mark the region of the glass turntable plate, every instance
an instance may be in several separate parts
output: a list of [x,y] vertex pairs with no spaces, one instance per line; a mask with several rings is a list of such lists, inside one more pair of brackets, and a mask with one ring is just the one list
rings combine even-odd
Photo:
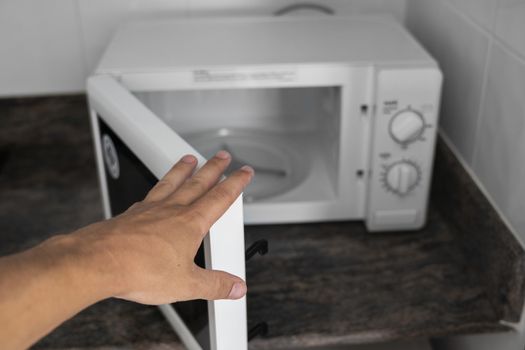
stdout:
[[232,129],[217,129],[219,130],[208,131],[189,134],[185,136],[189,143],[207,159],[211,158],[218,150],[227,150],[232,156],[232,162],[227,170],[226,175],[246,164],[254,168],[256,174],[252,182],[246,189],[244,193],[244,199],[247,203],[279,195],[289,191],[301,183],[306,177],[308,166],[307,157],[302,157],[293,148],[293,138],[288,134],[273,133],[256,130]]

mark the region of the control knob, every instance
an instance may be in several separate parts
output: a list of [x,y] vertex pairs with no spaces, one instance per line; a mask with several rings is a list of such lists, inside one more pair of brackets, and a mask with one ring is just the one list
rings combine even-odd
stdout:
[[384,184],[387,189],[388,190],[400,196],[404,196],[411,192],[420,182],[421,172],[418,166],[414,163],[407,160],[403,160],[387,167],[384,176]]
[[417,112],[410,109],[408,109],[400,112],[393,117],[390,123],[390,133],[392,137],[396,142],[401,144],[406,145],[417,140],[421,136],[424,131],[425,127],[425,121],[421,115]]

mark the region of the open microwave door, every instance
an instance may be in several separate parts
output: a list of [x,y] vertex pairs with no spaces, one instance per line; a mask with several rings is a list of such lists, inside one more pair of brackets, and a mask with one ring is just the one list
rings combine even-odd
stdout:
[[[206,160],[178,134],[136,98],[133,94],[110,75],[98,75],[88,79],[87,88],[100,183],[102,192],[105,216],[109,218],[122,212],[135,202],[141,200],[153,185],[185,154],[196,155],[200,168]],[[247,350],[247,323],[246,298],[240,300],[192,301],[159,306],[161,310],[186,347],[192,350]],[[242,205],[242,200],[240,196],[229,209],[211,228],[202,245],[196,258],[196,263],[209,269],[223,270],[245,279],[244,236]]]

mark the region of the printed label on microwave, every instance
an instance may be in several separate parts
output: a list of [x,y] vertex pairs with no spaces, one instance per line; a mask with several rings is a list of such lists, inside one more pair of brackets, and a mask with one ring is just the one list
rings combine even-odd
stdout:
[[385,100],[383,103],[383,114],[387,115],[391,114],[398,109],[398,104],[400,103],[396,100]]
[[199,83],[222,82],[266,82],[270,81],[277,82],[292,82],[297,80],[297,72],[294,70],[280,70],[258,71],[239,71],[233,70],[223,71],[195,70],[193,73],[193,78],[194,82]]

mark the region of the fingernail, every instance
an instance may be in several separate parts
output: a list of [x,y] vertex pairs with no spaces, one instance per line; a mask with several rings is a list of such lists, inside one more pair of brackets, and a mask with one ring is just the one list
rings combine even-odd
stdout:
[[231,157],[230,153],[226,152],[228,151],[221,150],[216,153],[215,157],[226,160],[226,159],[230,159]]
[[252,176],[256,173],[255,172],[254,170],[251,166],[245,165],[240,168],[240,170],[241,170],[248,173]]
[[181,158],[181,161],[188,164],[194,164],[196,162],[196,158],[192,155],[185,155],[185,156]]
[[246,294],[247,290],[245,283],[237,282],[232,286],[232,288],[228,296],[228,299],[238,299],[242,297]]

